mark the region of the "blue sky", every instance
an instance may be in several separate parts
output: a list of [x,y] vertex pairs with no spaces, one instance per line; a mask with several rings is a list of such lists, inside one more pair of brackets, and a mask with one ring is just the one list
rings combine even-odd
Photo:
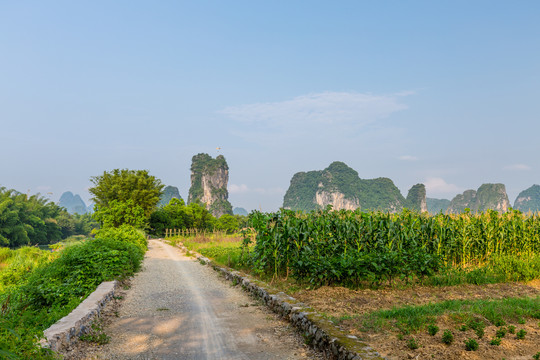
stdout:
[[429,197],[450,198],[467,189],[475,189],[485,182],[504,182],[512,203],[519,192],[540,181],[538,158],[540,125],[540,3],[536,1],[289,1],[243,1],[145,1],[5,1],[0,3],[0,186],[41,193],[56,201],[65,190],[78,193],[87,201],[90,177],[115,168],[147,169],[166,184],[179,187],[182,197],[188,197],[191,156],[201,152],[225,155],[230,167],[229,195],[233,206],[274,211],[281,205],[292,175],[299,171],[320,170],[337,160],[347,162],[362,178],[391,177],[404,194],[414,183],[426,183]]

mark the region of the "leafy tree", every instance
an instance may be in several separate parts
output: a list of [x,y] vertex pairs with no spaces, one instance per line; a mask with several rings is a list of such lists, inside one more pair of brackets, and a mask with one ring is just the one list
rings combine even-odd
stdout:
[[220,217],[217,220],[215,224],[215,229],[227,232],[228,233],[232,233],[238,230],[239,228],[239,221],[237,217],[232,215],[226,214],[225,214]]
[[95,209],[94,218],[99,221],[105,226],[105,220],[108,225],[117,226],[121,224],[129,224],[142,227],[147,224],[149,217],[156,208],[161,196],[163,185],[160,180],[151,175],[145,170],[140,170],[116,169],[110,172],[105,172],[100,176],[95,176],[90,179],[95,186],[88,190],[93,196],[92,200],[95,202]]
[[149,223],[150,233],[157,236],[163,236],[166,228],[185,229],[190,229],[194,228],[199,229],[212,229],[216,220],[208,210],[204,206],[197,202],[186,205],[182,199],[173,198],[167,205],[151,214]]
[[102,224],[104,228],[109,227],[118,227],[122,225],[129,225],[140,229],[145,227],[146,223],[146,218],[144,215],[144,209],[133,201],[131,198],[125,202],[114,200],[110,201],[107,207],[97,206],[94,216],[96,220]]
[[18,192],[0,187],[0,246],[18,247],[25,245],[53,243],[68,236],[80,233],[76,226],[77,221],[64,210],[52,202],[38,195],[29,196]]

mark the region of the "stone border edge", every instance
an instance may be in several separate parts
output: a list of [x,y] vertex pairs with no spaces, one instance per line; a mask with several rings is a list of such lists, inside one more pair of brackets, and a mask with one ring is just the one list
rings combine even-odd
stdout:
[[44,331],[44,339],[40,340],[41,347],[49,348],[56,352],[63,349],[76,342],[81,335],[88,333],[95,318],[100,316],[102,310],[105,306],[114,296],[115,291],[118,286],[118,280],[103,282],[83,301],[71,312]]
[[346,335],[330,321],[324,318],[313,309],[284,293],[268,288],[267,284],[251,278],[245,274],[219,266],[209,259],[194,251],[186,248],[182,243],[178,243],[177,247],[186,252],[192,253],[201,264],[210,266],[235,285],[240,284],[244,290],[260,300],[273,311],[293,324],[305,337],[310,346],[322,352],[329,358],[339,360],[387,360],[367,344],[352,335]]

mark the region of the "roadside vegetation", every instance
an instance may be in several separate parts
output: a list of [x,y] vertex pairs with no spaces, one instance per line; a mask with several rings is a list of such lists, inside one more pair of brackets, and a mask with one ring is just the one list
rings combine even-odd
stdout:
[[[20,219],[26,219],[25,205],[30,209],[41,209],[43,217],[29,217],[35,233],[42,228],[49,232],[40,233],[39,243],[56,242],[47,250],[41,250],[35,247],[24,247],[14,250],[0,247],[0,359],[58,359],[58,355],[38,345],[44,330],[69,313],[104,281],[127,278],[140,269],[147,247],[146,235],[143,230],[147,225],[150,215],[157,207],[161,188],[160,183],[145,171],[115,170],[92,179],[95,187],[90,190],[97,205],[92,221],[101,228],[92,232],[93,237],[75,236],[73,232],[65,232],[67,238],[60,242],[62,229],[52,216],[57,212],[63,216],[64,212],[53,204],[38,197],[29,197],[10,191],[0,193],[7,196],[0,204],[0,232],[9,243],[18,244],[34,243],[30,227]],[[7,211],[12,204],[20,204],[15,217],[13,210]],[[24,229],[29,239],[24,238]],[[146,196],[151,193],[158,196]]]
[[64,209],[38,194],[32,196],[0,187],[0,246],[14,248],[25,246],[51,244],[78,234],[89,235],[92,230],[98,226],[97,222],[89,215],[71,215]]

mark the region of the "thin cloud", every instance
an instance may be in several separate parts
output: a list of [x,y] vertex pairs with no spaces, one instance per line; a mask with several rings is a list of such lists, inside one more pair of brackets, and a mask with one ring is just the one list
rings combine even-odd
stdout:
[[349,92],[325,92],[298,96],[292,99],[279,102],[258,103],[227,107],[217,112],[241,124],[243,128],[233,131],[236,135],[257,141],[262,139],[275,140],[275,135],[290,137],[304,137],[316,133],[327,136],[339,133],[346,134],[359,130],[367,125],[388,117],[394,113],[409,108],[399,100],[410,94],[409,92],[400,94],[378,95]]
[[417,161],[418,159],[419,158],[414,156],[408,155],[401,155],[403,156],[399,156],[398,159],[404,161]]
[[453,194],[461,192],[462,190],[461,188],[454,184],[447,183],[445,180],[439,177],[432,177],[425,179],[424,184],[428,193],[441,194]]
[[525,164],[514,164],[512,165],[511,165],[504,167],[504,170],[517,171],[528,171],[532,169],[531,167]]

